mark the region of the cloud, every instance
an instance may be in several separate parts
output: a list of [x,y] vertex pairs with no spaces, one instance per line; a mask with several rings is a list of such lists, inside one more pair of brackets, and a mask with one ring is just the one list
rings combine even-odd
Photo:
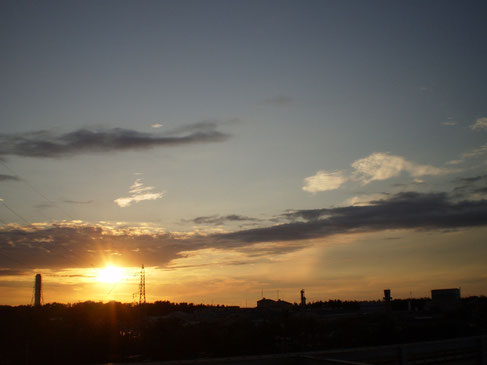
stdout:
[[473,200],[482,200],[486,199],[487,187],[487,175],[480,175],[476,176],[455,179],[454,182],[458,184],[454,189],[452,193],[453,197],[457,198],[457,200],[462,200],[466,198]]
[[83,201],[71,200],[64,200],[64,203],[73,204],[90,204],[94,201],[92,200]]
[[346,200],[342,205],[347,206],[362,206],[373,205],[374,202],[385,199],[390,195],[386,193],[377,193],[375,194],[363,194],[354,196]]
[[304,186],[301,188],[304,190],[313,193],[323,191],[333,190],[337,189],[348,180],[342,171],[329,171],[319,170],[315,175],[308,177],[304,179]]
[[174,128],[166,132],[165,135],[170,136],[176,136],[182,134],[196,134],[212,132],[216,131],[219,126],[226,123],[225,122],[221,122],[217,120],[205,120],[199,122],[187,124],[179,127]]
[[0,268],[36,268],[87,267],[100,264],[108,258],[122,260],[123,264],[136,266],[143,262],[148,266],[164,266],[177,258],[184,257],[188,252],[211,248],[244,252],[249,257],[277,255],[303,249],[311,244],[308,240],[324,238],[336,235],[399,229],[424,230],[439,230],[487,226],[487,200],[467,200],[463,199],[451,200],[454,194],[403,192],[380,200],[372,201],[367,205],[289,211],[282,215],[288,222],[260,228],[238,230],[233,232],[205,234],[194,232],[183,234],[136,228],[114,228],[107,225],[91,225],[79,223],[50,224],[0,228]]
[[[477,201],[463,201],[455,203],[450,201],[446,193],[434,193],[424,194],[413,192],[406,192],[397,194],[388,199],[371,202],[371,205],[294,211],[285,214],[292,222],[268,227],[245,230],[218,235],[218,237],[241,243],[277,242],[323,238],[333,235],[394,229],[444,229],[482,226],[487,225],[487,200]],[[297,221],[297,219],[304,219],[304,221]]]
[[455,160],[450,160],[452,161],[447,162],[447,164],[452,165],[456,165],[461,164],[467,161],[467,160],[483,156],[483,155],[487,154],[487,143],[483,145],[468,152],[462,154],[459,159]]
[[20,276],[28,274],[29,273],[23,270],[19,270],[6,268],[0,268],[0,277],[3,276]]
[[163,265],[176,258],[180,257],[180,252],[184,250],[186,245],[182,244],[172,235],[162,233],[146,234],[135,229],[114,229],[102,226],[67,223],[33,227],[0,228],[0,247],[4,255],[0,256],[0,267],[19,268],[47,268],[88,267],[104,265],[106,260],[123,258],[125,264],[139,266],[142,261],[148,266]]
[[55,205],[54,204],[49,202],[44,202],[46,203],[39,203],[34,205],[35,208],[42,209],[46,209],[55,207]]
[[481,131],[487,131],[487,117],[480,117],[482,118],[478,118],[474,124],[470,126],[472,130]]
[[266,99],[262,102],[264,102],[264,104],[275,106],[284,106],[288,105],[292,103],[292,99],[289,97],[282,95],[278,95],[271,98]]
[[373,181],[380,180],[384,180],[399,176],[404,170],[412,176],[416,178],[426,175],[442,175],[450,172],[449,170],[428,165],[417,164],[407,160],[403,157],[386,153],[372,153],[372,154],[364,158],[355,161],[352,166],[355,170],[355,175],[363,184],[367,184]]
[[232,214],[232,215],[221,216],[217,215],[196,217],[190,221],[196,224],[203,224],[222,225],[226,222],[233,222],[254,221],[258,221],[258,219],[245,216]]
[[159,192],[153,192],[154,187],[150,186],[144,187],[140,179],[136,179],[134,183],[130,188],[129,192],[131,196],[125,197],[121,197],[114,200],[115,203],[121,207],[129,207],[132,203],[136,203],[147,200],[154,200],[162,198],[165,194],[165,191]]
[[445,126],[453,126],[457,125],[457,122],[455,121],[448,121],[440,123]]
[[8,175],[0,174],[0,182],[5,181],[18,181],[22,180],[17,176],[13,175]]
[[159,123],[155,123],[150,126],[153,128],[160,128],[164,125],[160,123]]
[[304,179],[304,185],[302,189],[312,193],[337,189],[350,179],[358,180],[364,185],[377,180],[386,180],[400,175],[404,172],[409,173],[414,179],[414,183],[424,183],[424,181],[418,178],[427,175],[441,175],[458,171],[451,169],[441,168],[429,165],[422,165],[409,161],[402,156],[394,155],[387,153],[372,153],[369,156],[359,159],[352,163],[353,171],[332,171],[320,170],[314,175]]
[[11,155],[44,158],[48,157],[52,158],[63,157],[95,152],[111,152],[131,150],[141,150],[159,147],[165,147],[203,143],[221,142],[226,140],[231,136],[216,130],[216,123],[196,123],[162,134],[150,134],[122,128],[102,129],[80,129],[72,132],[61,134],[45,130],[26,133],[8,134],[0,134],[0,155]]

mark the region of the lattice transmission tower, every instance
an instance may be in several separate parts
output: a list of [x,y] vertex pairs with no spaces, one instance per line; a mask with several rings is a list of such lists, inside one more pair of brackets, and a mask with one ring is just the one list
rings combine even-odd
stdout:
[[139,294],[139,305],[144,304],[146,303],[146,299],[145,282],[145,271],[143,263],[142,265],[140,275]]

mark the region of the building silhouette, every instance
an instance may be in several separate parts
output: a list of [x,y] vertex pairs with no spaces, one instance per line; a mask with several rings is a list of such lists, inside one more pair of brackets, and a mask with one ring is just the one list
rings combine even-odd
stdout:
[[459,288],[451,288],[449,289],[439,289],[431,290],[432,298],[432,305],[437,308],[443,311],[448,311],[457,309],[460,305],[460,301],[461,295]]

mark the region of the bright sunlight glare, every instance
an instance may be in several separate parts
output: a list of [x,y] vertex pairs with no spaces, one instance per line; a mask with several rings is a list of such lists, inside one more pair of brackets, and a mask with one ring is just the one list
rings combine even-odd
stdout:
[[108,283],[115,283],[121,281],[123,278],[123,269],[118,267],[111,266],[107,266],[107,267],[99,271],[98,276],[97,278],[99,282]]

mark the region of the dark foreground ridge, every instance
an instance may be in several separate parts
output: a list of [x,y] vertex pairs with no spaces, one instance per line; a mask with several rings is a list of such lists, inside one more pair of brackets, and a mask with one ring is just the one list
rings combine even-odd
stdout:
[[[416,342],[445,340],[487,335],[487,297],[471,297],[461,299],[460,305],[454,308],[437,308],[430,299],[392,300],[390,307],[383,307],[380,302],[361,302],[333,300],[302,305],[276,305],[254,308],[197,305],[185,303],[158,302],[137,306],[115,302],[105,303],[86,302],[69,305],[53,303],[37,308],[26,306],[0,306],[1,339],[0,344],[0,364],[88,364],[118,362],[138,362],[201,359],[223,357],[265,356],[267,363],[316,363],[317,359],[307,358],[302,356],[320,356],[319,352],[360,347],[393,345]],[[293,357],[285,357],[290,353],[301,353],[299,362],[290,362]],[[397,352],[402,348],[395,345],[390,351]]]

